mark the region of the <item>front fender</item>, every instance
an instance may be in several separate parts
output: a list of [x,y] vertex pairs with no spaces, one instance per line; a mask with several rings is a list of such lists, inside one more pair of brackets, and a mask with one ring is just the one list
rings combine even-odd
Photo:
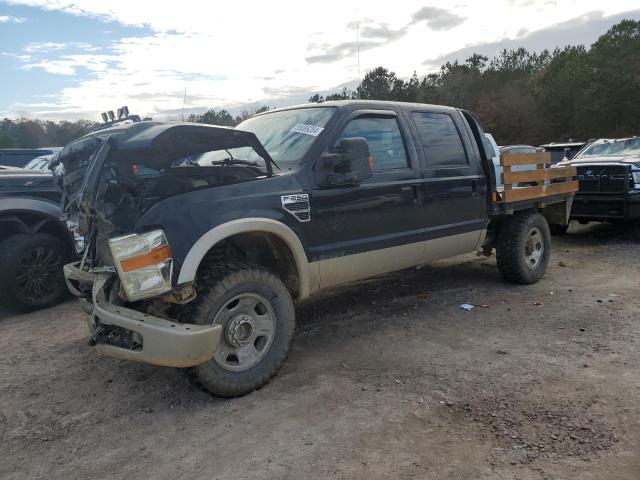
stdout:
[[193,282],[200,264],[205,255],[214,245],[227,238],[238,234],[252,232],[263,232],[276,235],[285,242],[293,254],[296,264],[300,284],[299,288],[300,292],[299,299],[306,298],[310,293],[318,288],[319,282],[319,275],[315,263],[309,263],[302,244],[294,231],[283,223],[273,219],[252,217],[233,220],[216,226],[201,236],[190,249],[181,267],[177,284],[183,284]]

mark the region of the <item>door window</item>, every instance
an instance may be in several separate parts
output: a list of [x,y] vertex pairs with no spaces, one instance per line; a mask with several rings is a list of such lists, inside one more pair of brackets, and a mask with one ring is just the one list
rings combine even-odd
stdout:
[[404,143],[396,117],[381,117],[369,116],[367,117],[360,117],[350,121],[342,133],[341,138],[362,137],[367,140],[370,154],[373,159],[373,171],[405,168],[409,167]]
[[453,120],[451,116],[445,113],[419,112],[413,112],[412,115],[420,137],[427,163],[429,168],[437,168],[458,167],[468,165],[468,161],[462,140]]

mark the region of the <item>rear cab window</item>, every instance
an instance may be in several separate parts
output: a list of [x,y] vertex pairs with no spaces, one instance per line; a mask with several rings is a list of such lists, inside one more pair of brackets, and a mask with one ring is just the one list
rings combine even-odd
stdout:
[[418,133],[428,169],[457,168],[469,166],[468,155],[459,131],[451,115],[439,112],[423,112],[415,111],[411,114]]

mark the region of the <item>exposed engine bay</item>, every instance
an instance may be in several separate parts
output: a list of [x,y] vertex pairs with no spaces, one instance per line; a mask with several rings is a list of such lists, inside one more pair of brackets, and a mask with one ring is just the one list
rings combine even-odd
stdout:
[[[167,198],[196,190],[255,180],[273,175],[273,161],[253,133],[226,128],[193,124],[142,122],[124,127],[117,127],[95,132],[67,146],[53,161],[54,172],[65,195],[63,200],[66,219],[78,223],[78,233],[84,237],[86,246],[82,263],[89,268],[113,264],[107,243],[111,237],[132,233],[136,222],[145,211],[155,204]],[[253,150],[262,161],[251,161],[233,157],[229,150],[245,148]]]

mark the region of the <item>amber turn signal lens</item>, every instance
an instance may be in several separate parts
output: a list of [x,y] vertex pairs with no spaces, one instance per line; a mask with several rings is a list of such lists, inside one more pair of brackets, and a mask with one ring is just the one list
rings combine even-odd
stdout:
[[121,261],[120,265],[123,272],[127,272],[154,265],[171,258],[171,253],[169,247],[165,245],[142,255]]
[[368,158],[368,168],[372,170],[374,165],[374,161],[373,156],[369,155]]

